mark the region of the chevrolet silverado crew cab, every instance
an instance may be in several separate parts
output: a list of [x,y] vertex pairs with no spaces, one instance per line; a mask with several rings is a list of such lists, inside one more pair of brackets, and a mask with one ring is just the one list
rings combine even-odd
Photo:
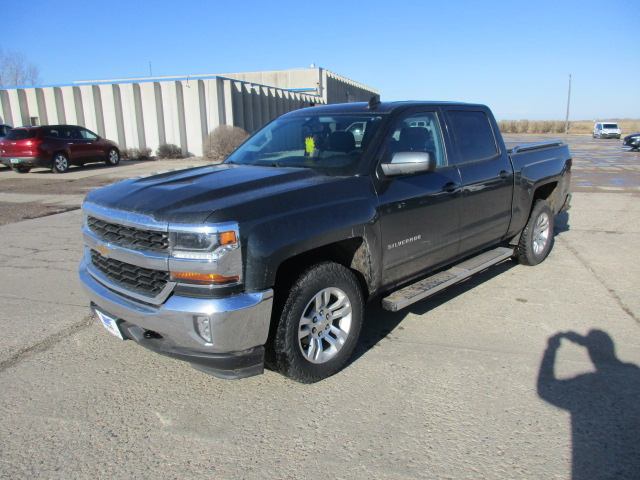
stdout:
[[[525,265],[536,265],[546,258],[552,245],[554,215],[569,207],[570,151],[561,141],[525,145],[507,150],[490,109],[478,104],[412,102],[381,103],[375,98],[371,102],[311,107],[283,115],[260,129],[222,163],[129,180],[91,191],[83,204],[85,253],[78,272],[95,313],[110,332],[122,339],[130,339],[156,352],[191,363],[197,369],[222,378],[239,378],[263,373],[264,364],[299,382],[312,383],[338,372],[349,359],[362,329],[367,327],[365,301],[381,298],[384,309],[396,311],[494,264],[512,258]],[[361,140],[355,140],[352,125],[361,127]]]

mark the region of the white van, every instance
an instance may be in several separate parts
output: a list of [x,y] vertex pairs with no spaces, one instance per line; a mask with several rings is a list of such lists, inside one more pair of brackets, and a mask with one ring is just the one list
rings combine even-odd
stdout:
[[620,127],[615,123],[609,123],[599,122],[595,124],[593,132],[593,138],[615,138],[620,139],[622,134]]

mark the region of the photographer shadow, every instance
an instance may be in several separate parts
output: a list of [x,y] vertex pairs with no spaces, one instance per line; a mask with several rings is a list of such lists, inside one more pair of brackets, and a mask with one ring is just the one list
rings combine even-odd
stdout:
[[[616,356],[614,342],[608,334],[600,330],[591,330],[586,337],[573,332],[559,333],[550,338],[541,363],[537,385],[538,395],[551,404],[571,413],[572,438],[572,479],[640,479],[640,368],[634,364],[621,362]],[[556,379],[554,368],[562,338],[586,348],[595,368],[595,372],[583,374],[567,379]]]

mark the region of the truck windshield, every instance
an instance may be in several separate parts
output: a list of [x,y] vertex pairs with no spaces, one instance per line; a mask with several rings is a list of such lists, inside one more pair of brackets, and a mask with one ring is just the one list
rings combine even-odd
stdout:
[[225,163],[280,167],[316,168],[330,175],[348,175],[354,172],[370,140],[381,123],[382,117],[378,115],[366,114],[310,114],[306,115],[282,117],[269,124],[253,136],[231,155],[227,159]]
[[617,124],[612,123],[608,123],[603,125],[603,128],[608,129],[617,129],[619,128]]

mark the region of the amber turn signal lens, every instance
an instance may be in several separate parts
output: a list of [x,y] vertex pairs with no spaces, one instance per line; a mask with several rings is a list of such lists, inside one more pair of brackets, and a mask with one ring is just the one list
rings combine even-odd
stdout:
[[228,231],[226,232],[222,232],[218,235],[220,235],[220,244],[223,245],[238,243],[236,241],[236,235],[234,231]]
[[180,280],[192,283],[205,284],[225,284],[237,282],[239,280],[239,276],[227,277],[216,274],[208,274],[185,272],[172,272],[171,275],[173,280],[180,281]]

